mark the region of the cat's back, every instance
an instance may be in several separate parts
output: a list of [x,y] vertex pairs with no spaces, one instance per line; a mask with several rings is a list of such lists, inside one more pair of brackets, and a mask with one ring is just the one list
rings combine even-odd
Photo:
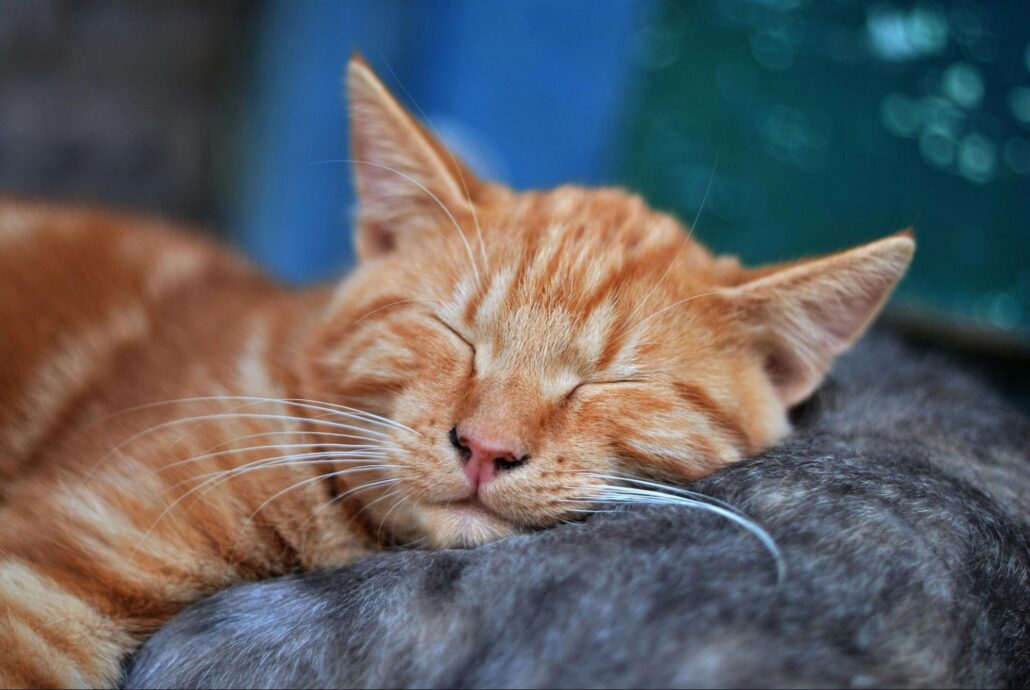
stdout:
[[239,293],[270,289],[263,279],[239,260],[214,245],[161,221],[92,209],[57,207],[22,201],[0,200],[0,483],[8,479],[25,456],[31,455],[72,402],[104,378],[118,375],[119,354],[134,343],[144,341],[183,316],[187,294],[215,294],[218,288]]

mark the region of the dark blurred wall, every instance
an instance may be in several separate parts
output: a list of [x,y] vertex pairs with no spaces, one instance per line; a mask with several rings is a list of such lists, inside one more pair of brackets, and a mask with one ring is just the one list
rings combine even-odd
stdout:
[[0,0],[0,193],[95,201],[168,214],[179,218],[209,223],[217,220],[219,205],[215,180],[232,74],[241,48],[248,5],[234,0],[175,2]]

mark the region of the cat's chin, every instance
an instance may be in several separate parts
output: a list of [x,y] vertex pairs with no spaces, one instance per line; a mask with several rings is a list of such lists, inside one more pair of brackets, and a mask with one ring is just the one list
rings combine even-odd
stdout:
[[429,544],[432,548],[469,548],[512,535],[518,531],[512,524],[502,519],[475,501],[459,501],[426,505],[420,508],[422,526]]

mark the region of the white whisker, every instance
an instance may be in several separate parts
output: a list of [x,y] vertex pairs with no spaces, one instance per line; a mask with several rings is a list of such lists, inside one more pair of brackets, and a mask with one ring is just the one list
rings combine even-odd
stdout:
[[[320,480],[326,480],[353,472],[361,468],[351,468],[351,469],[317,475],[313,477],[295,483],[276,493],[264,501],[251,513],[238,530],[238,537],[230,553],[230,557],[234,556],[240,538],[255,517],[270,503],[289,492]],[[398,478],[392,478],[387,480],[379,480],[361,485],[362,489],[385,483],[397,483],[402,480]]]
[[[730,521],[748,532],[758,540],[775,560],[778,582],[782,582],[786,572],[786,566],[780,550],[772,536],[756,522],[738,509],[720,500],[695,492],[637,479],[597,473],[584,472],[579,474],[598,479],[618,481],[663,489],[659,491],[648,488],[643,488],[609,485],[597,487],[592,494],[565,500],[571,503],[603,503],[676,505],[713,513]],[[572,491],[583,487],[566,487]]]
[[[350,495],[353,491],[349,491],[333,497],[313,512],[303,524],[315,518],[318,514],[334,505],[342,499]],[[363,512],[383,498],[382,497],[364,505],[352,515],[346,524],[348,525]]]
[[152,403],[134,408],[139,409],[167,404],[190,402],[241,401],[258,404],[265,403],[296,407],[313,410],[360,421],[376,424],[377,426],[408,431],[416,433],[413,429],[393,420],[359,409],[333,403],[323,402],[300,398],[276,398],[256,396],[200,396]]
[[310,448],[315,447],[326,448],[347,449],[355,451],[372,451],[384,456],[388,455],[382,446],[376,445],[344,444],[332,443],[301,443],[297,444],[273,444],[229,449],[221,451],[205,453],[171,463],[158,468],[155,472],[161,472],[179,466],[217,457],[235,454],[241,454],[261,450],[267,450],[297,448]]
[[701,297],[719,294],[723,291],[722,289],[693,295],[687,298],[675,302],[660,309],[641,320],[635,324],[635,328],[640,328],[644,323],[675,307]]
[[[196,492],[213,489],[220,483],[257,469],[288,466],[292,463],[284,461],[290,459],[297,464],[314,457],[325,458],[326,462],[338,463],[343,462],[367,462],[377,459],[369,457],[356,457],[352,459],[345,459],[338,457],[339,453],[310,453],[279,456],[271,458],[265,458],[234,468],[205,475],[206,479],[198,485],[190,489],[175,499],[166,507],[162,511],[146,531],[133,553],[137,551],[142,542],[165,516],[178,505]],[[178,487],[187,481],[203,478],[196,476],[181,482],[176,483],[172,488]],[[382,462],[368,467],[375,469],[386,467]],[[344,471],[359,471],[365,468],[349,468]]]
[[[186,483],[211,477],[224,477],[229,478],[247,473],[252,470],[277,467],[351,463],[356,462],[378,462],[388,458],[388,455],[363,452],[348,454],[337,452],[313,452],[267,457],[237,467],[196,475],[176,483],[169,488],[174,489]],[[394,467],[396,466],[379,463],[376,467]]]
[[729,503],[708,495],[686,489],[678,486],[662,484],[622,474],[609,474],[586,471],[580,474],[607,481],[618,481],[627,482],[661,491],[669,492],[709,502],[736,513],[740,516],[747,518],[746,513]]
[[121,452],[126,445],[140,438],[145,435],[162,429],[192,422],[232,419],[275,420],[301,424],[305,423],[358,432],[369,433],[385,439],[389,436],[384,433],[327,420],[299,417],[258,413],[245,413],[229,412],[194,416],[172,420],[149,427],[131,436],[120,443],[108,453]]
[[[86,474],[87,477],[92,477],[98,468],[109,459],[112,455],[117,454],[127,461],[129,460],[123,449],[129,444],[151,432],[159,429],[161,425],[153,425],[124,439],[105,454],[101,455],[90,467]],[[173,404],[180,401],[172,400],[170,401],[161,401],[139,405],[122,410],[114,415],[127,413],[163,405]],[[188,435],[188,432],[184,432],[164,447],[169,448],[175,445]],[[244,403],[230,408],[226,412],[233,412],[250,406],[255,403]]]
[[395,428],[408,431],[417,435],[421,435],[421,433],[397,421],[370,412],[347,406],[334,403],[321,403],[343,411],[352,412],[381,422],[385,425],[391,426]]
[[374,314],[391,307],[403,304],[417,302],[427,302],[442,303],[442,300],[427,298],[412,298],[408,299],[400,300],[383,305],[366,313],[356,320],[350,323],[350,327],[354,327],[359,323]]
[[398,494],[403,490],[399,487],[392,490],[376,499],[364,504],[355,514],[355,516],[369,509],[373,506],[382,501]]
[[[688,246],[712,187],[718,163],[718,155],[716,159],[700,204],[693,222],[688,229],[687,234],[683,242],[663,273],[655,284],[647,294],[636,306],[627,318],[627,322],[640,309],[641,309],[655,292],[667,276],[669,272],[684,250]],[[635,325],[636,328],[647,319]]]
[[400,476],[366,483],[350,489],[337,497],[338,498],[342,498],[367,489],[399,482],[407,480],[407,476]]
[[394,173],[417,187],[431,198],[442,210],[458,232],[470,260],[477,283],[481,284],[481,276],[474,255],[463,230],[452,213],[438,196],[412,177],[403,172],[388,166],[368,161],[353,159],[332,159],[314,163],[310,165],[333,163],[345,163],[371,166]]
[[[400,446],[392,442],[353,434],[315,430],[281,430],[247,434],[224,441],[212,446],[207,450],[214,450],[240,441],[264,437],[310,435],[329,438],[338,438],[365,441],[378,447],[400,448]],[[319,445],[321,441],[312,441],[310,445]]]
[[463,167],[457,160],[450,148],[444,142],[444,138],[435,124],[408,91],[399,78],[388,61],[383,55],[383,60],[398,86],[419,112],[423,120],[431,129],[452,163],[459,176],[465,198],[472,215],[477,234],[484,273],[488,268],[488,261],[482,232],[475,205],[472,200],[469,188],[463,172]]
[[[381,520],[376,539],[377,543],[382,543],[382,532],[386,521],[389,516],[394,510],[405,502],[410,499],[410,496],[402,496],[400,500],[395,501],[393,505],[386,513]],[[399,489],[394,492],[391,492],[391,495],[401,490]]]

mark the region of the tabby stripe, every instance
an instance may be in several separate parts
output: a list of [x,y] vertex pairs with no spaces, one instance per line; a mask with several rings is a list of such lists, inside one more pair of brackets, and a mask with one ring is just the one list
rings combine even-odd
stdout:
[[603,370],[609,366],[615,358],[621,351],[626,340],[627,330],[626,326],[621,325],[611,329],[597,362],[594,366],[599,370]]
[[680,397],[693,407],[700,410],[722,431],[729,437],[736,446],[750,451],[752,447],[750,439],[742,427],[706,392],[700,387],[694,384],[686,382],[675,382],[674,386]]
[[[10,620],[17,621],[30,630],[38,640],[39,647],[46,647],[59,653],[73,662],[69,667],[80,668],[88,668],[92,665],[93,661],[87,651],[76,645],[72,640],[71,629],[57,628],[52,622],[48,624],[42,620],[38,612],[33,611],[22,605],[22,602],[6,598],[3,605]],[[32,652],[38,653],[38,647]]]
[[365,310],[358,317],[353,319],[341,330],[346,334],[356,325],[367,322],[373,323],[375,320],[391,314],[390,308],[394,306],[406,306],[413,303],[411,300],[404,297],[394,295],[390,295],[381,298],[365,306]]
[[526,239],[522,254],[521,261],[514,278],[511,282],[507,293],[504,302],[510,305],[529,279],[529,273],[534,261],[538,254],[538,250],[541,238],[539,233],[532,235]]
[[558,245],[552,252],[542,275],[544,280],[550,284],[557,280],[560,264],[568,256],[569,235],[572,233],[564,232],[557,241]]
[[478,281],[476,291],[466,304],[463,316],[464,322],[469,326],[474,325],[480,306],[491,288],[497,274],[492,271],[488,272],[485,280]]

